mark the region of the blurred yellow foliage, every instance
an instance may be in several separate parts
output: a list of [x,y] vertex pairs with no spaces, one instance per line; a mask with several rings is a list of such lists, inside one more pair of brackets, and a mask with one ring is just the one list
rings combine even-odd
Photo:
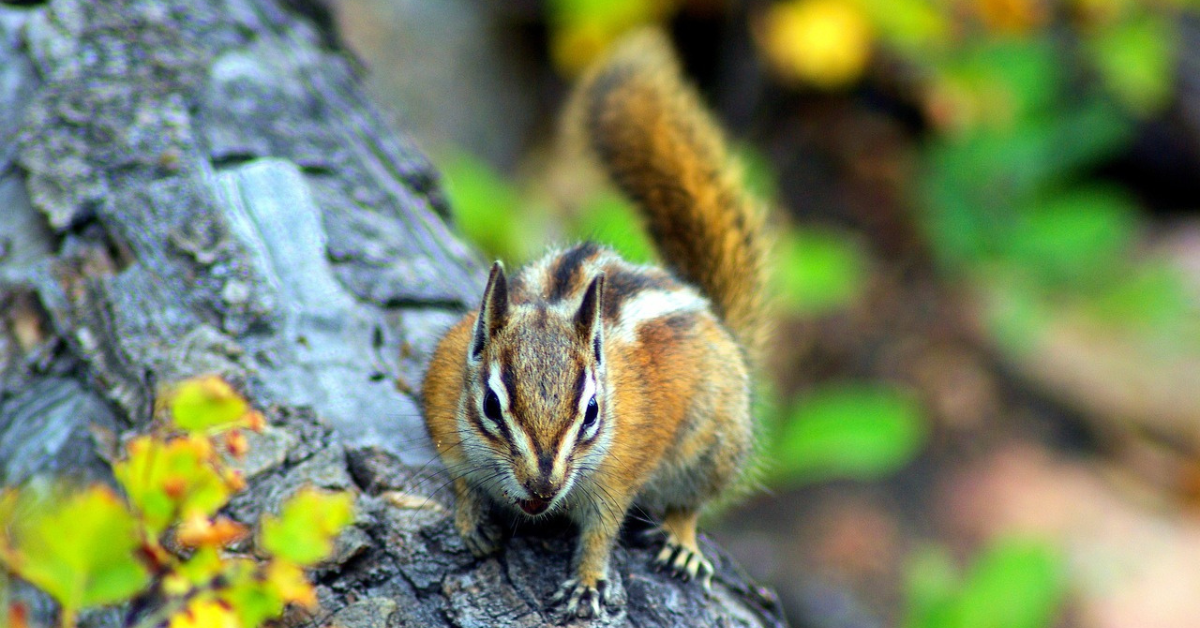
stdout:
[[1026,34],[1045,25],[1050,17],[1050,11],[1045,0],[975,0],[976,9],[982,22],[988,29],[998,33],[1013,34]]
[[277,592],[286,602],[298,604],[311,611],[317,610],[318,604],[315,589],[308,581],[302,567],[287,561],[275,560],[267,568],[268,580],[274,585]]
[[180,613],[172,617],[169,623],[169,628],[243,628],[236,614],[228,604],[212,600],[198,600],[192,602]]
[[1072,0],[1068,5],[1072,14],[1082,26],[1087,27],[1104,26],[1117,21],[1130,3],[1130,0]]
[[577,76],[614,41],[626,32],[639,26],[663,21],[673,13],[680,4],[679,0],[548,0],[552,25],[550,45],[551,58],[560,72],[569,77]]
[[873,30],[861,6],[849,0],[792,0],[770,6],[760,24],[758,40],[765,56],[777,72],[787,79],[811,84],[826,89],[840,88],[850,84],[860,78],[870,57],[873,37]]

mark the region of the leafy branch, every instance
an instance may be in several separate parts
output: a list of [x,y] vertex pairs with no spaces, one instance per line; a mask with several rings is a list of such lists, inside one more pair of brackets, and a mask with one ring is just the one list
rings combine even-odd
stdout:
[[[113,470],[120,492],[101,484],[79,487],[64,481],[41,480],[0,492],[0,560],[5,570],[43,590],[60,604],[60,626],[72,628],[81,609],[136,600],[154,600],[158,610],[140,619],[139,626],[167,625],[171,628],[194,628],[213,626],[251,628],[280,615],[288,603],[315,609],[318,600],[303,571],[329,556],[339,532],[353,520],[352,495],[303,488],[282,505],[279,516],[265,515],[252,544],[254,553],[233,551],[233,545],[252,536],[249,528],[218,513],[246,483],[231,462],[244,456],[248,448],[245,430],[263,431],[266,420],[224,381],[213,375],[184,381],[166,392],[158,414],[165,417],[148,434],[130,439]],[[27,611],[14,603],[6,611],[10,625],[28,628]]]

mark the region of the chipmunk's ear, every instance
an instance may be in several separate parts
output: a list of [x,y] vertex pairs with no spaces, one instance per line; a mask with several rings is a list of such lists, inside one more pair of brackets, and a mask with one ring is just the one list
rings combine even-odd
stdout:
[[508,299],[507,280],[501,261],[496,261],[492,266],[475,326],[474,333],[469,355],[472,361],[480,360],[487,342],[503,325],[508,313]]
[[575,323],[577,331],[581,339],[587,342],[592,349],[598,364],[602,359],[603,349],[601,311],[605,281],[605,275],[601,272],[592,281],[586,290],[582,299],[580,308],[575,317]]

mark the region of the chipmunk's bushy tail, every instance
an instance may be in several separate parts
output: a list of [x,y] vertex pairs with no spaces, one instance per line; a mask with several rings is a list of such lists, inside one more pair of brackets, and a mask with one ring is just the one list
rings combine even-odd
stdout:
[[683,81],[678,64],[667,38],[657,31],[636,32],[619,43],[609,57],[591,70],[580,83],[568,111],[568,132],[590,148],[616,185],[640,207],[664,261],[686,280],[698,286],[714,304],[718,314],[752,356],[759,356],[766,334],[763,296],[767,253],[763,235],[763,212],[744,190],[739,171],[731,162],[721,133],[692,87]]

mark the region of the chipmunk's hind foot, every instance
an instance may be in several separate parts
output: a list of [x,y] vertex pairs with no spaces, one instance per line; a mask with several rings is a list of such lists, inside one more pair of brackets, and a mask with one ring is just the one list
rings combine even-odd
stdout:
[[715,570],[713,564],[701,553],[696,540],[696,526],[699,512],[672,510],[667,513],[662,527],[667,536],[664,545],[654,562],[659,569],[668,571],[686,581],[695,580],[699,581],[706,591],[711,589],[711,581]]

